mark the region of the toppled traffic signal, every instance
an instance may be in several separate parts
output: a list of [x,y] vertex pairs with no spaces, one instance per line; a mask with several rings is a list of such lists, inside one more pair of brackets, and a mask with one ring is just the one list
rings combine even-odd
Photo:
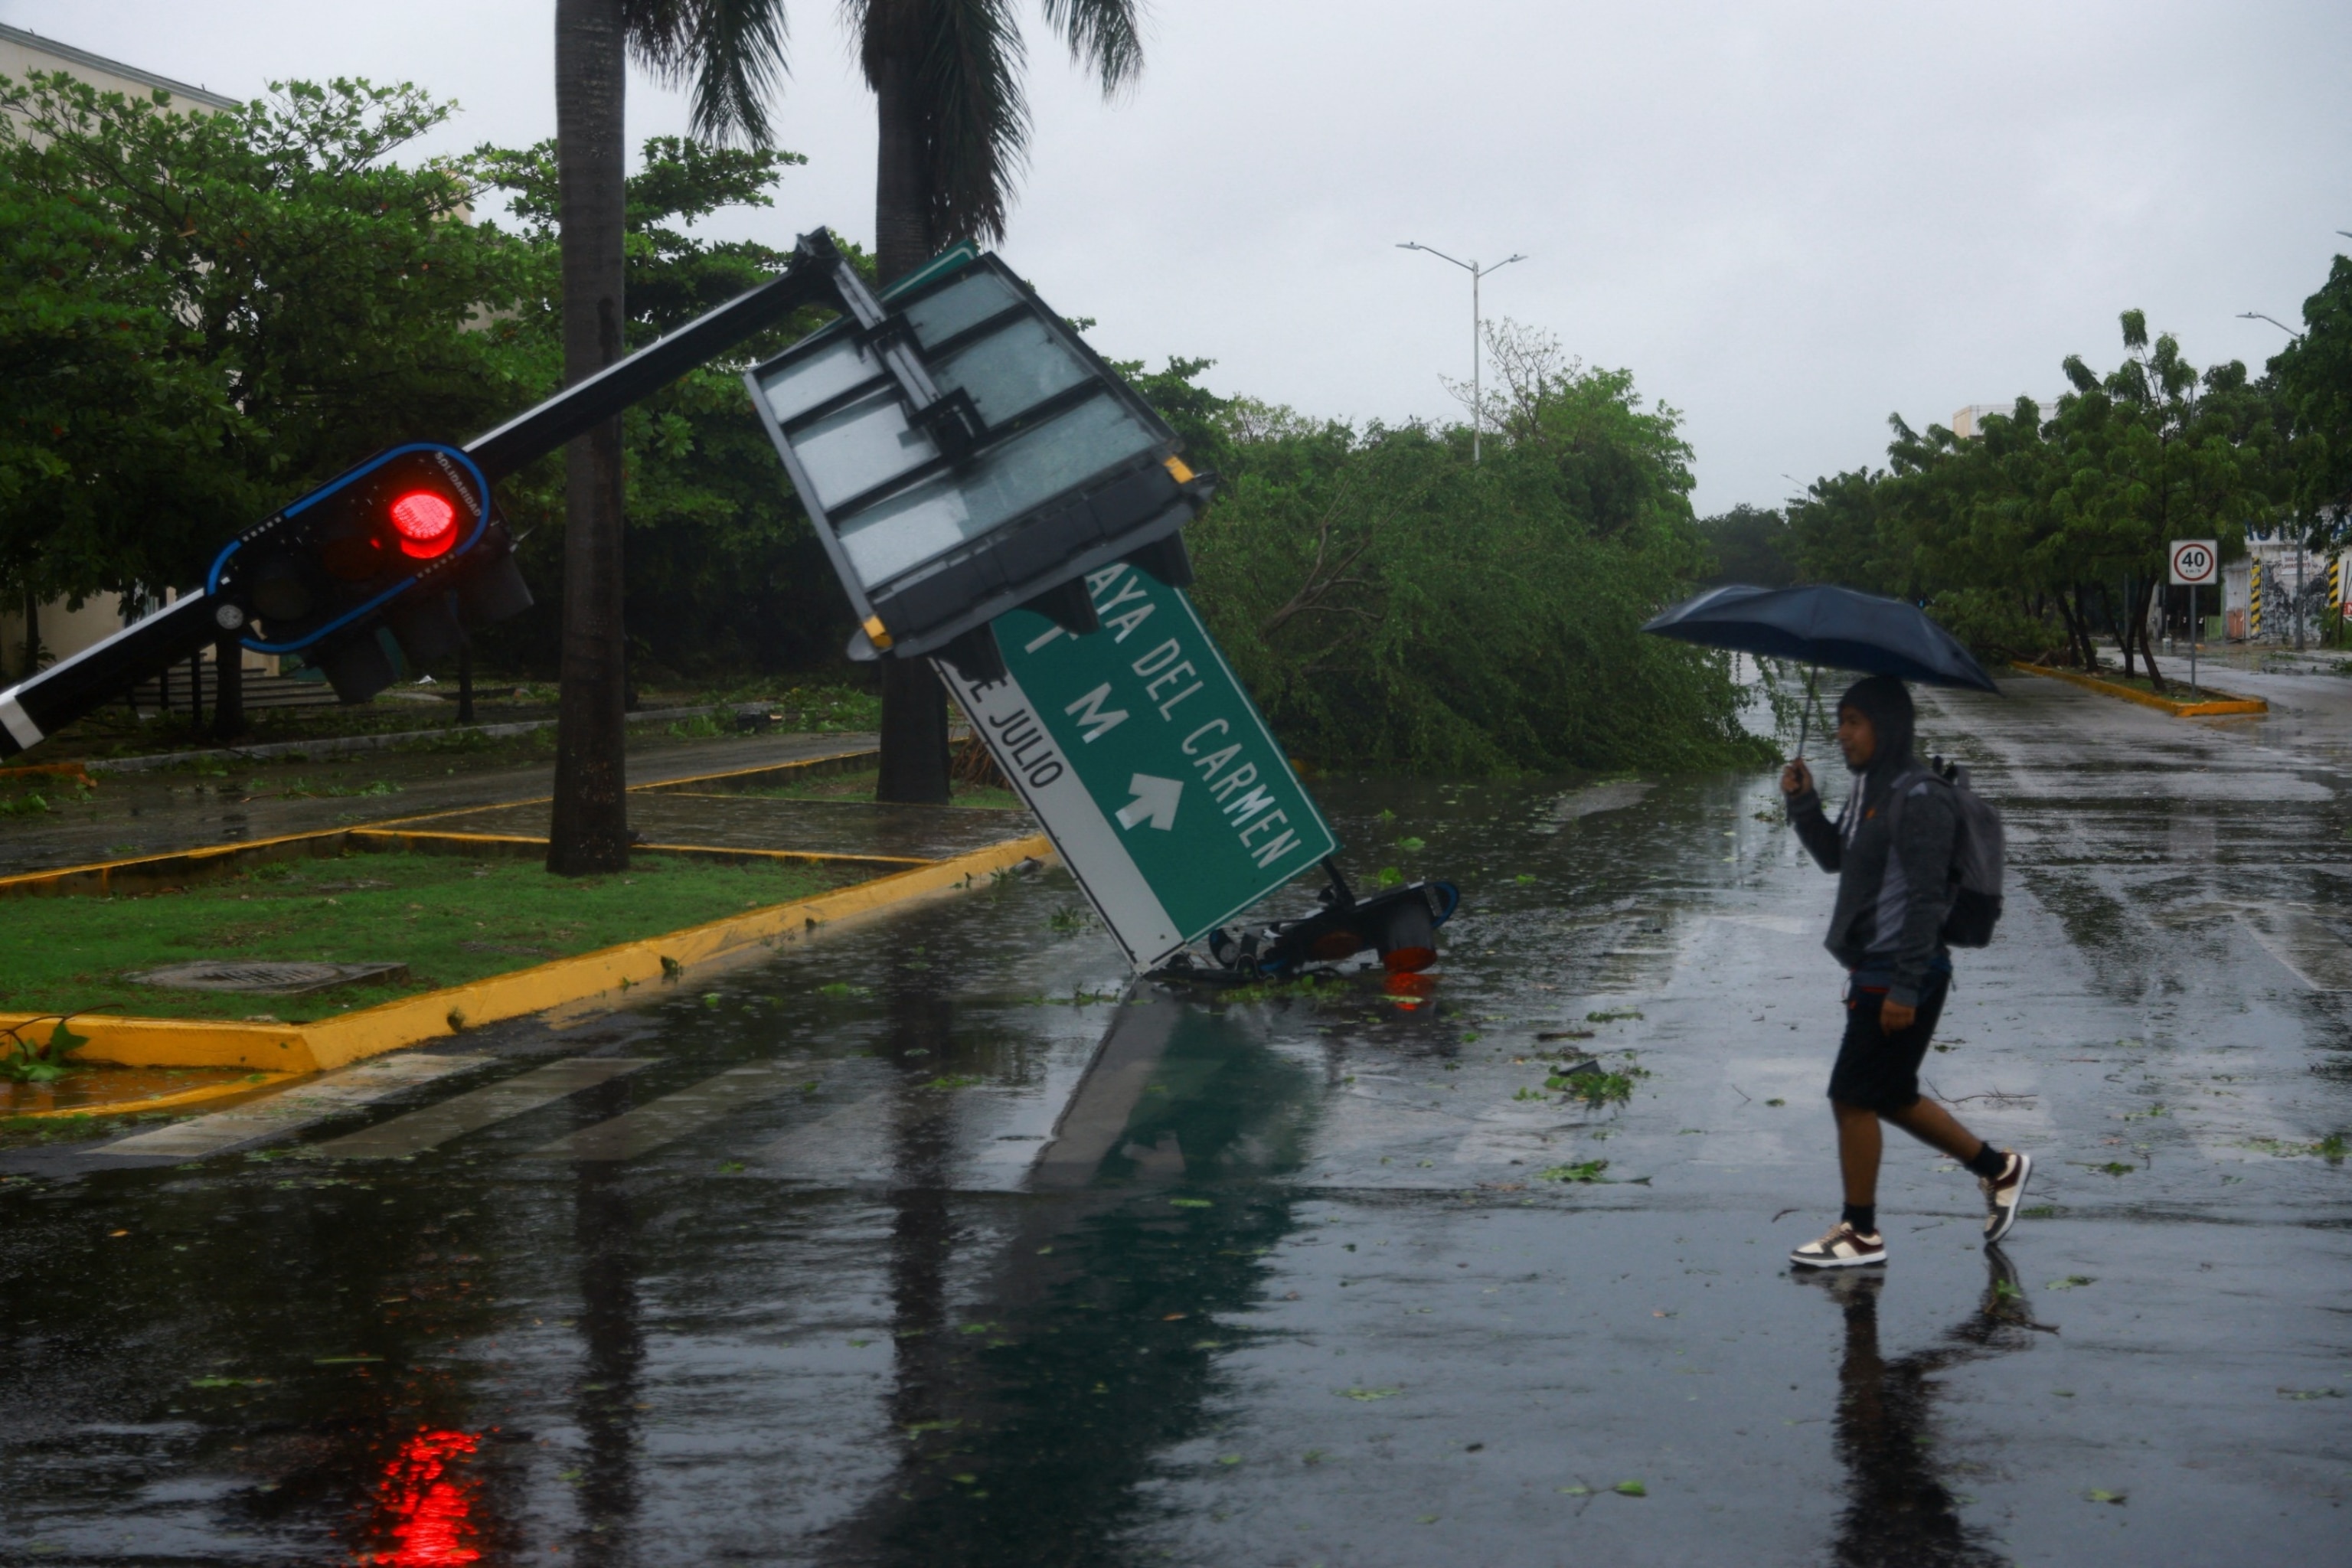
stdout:
[[299,653],[321,668],[345,702],[363,701],[397,678],[386,636],[414,668],[454,653],[467,632],[519,613],[533,602],[513,559],[511,540],[494,514],[488,479],[465,451],[420,442],[378,454],[248,530],[219,552],[205,582],[219,626],[244,632],[243,646],[267,654]]
[[456,649],[466,628],[499,621],[530,606],[532,599],[512,561],[513,546],[490,501],[491,486],[804,305],[872,301],[827,232],[803,235],[787,270],[463,446],[415,443],[389,447],[247,530],[217,556],[202,589],[183,594],[133,625],[0,692],[0,758],[17,752],[228,634],[257,651],[300,654],[322,667],[344,701],[362,701],[395,679],[394,649],[419,666]]
[[746,374],[745,381],[861,624],[848,648],[854,658],[943,657],[974,681],[997,678],[1004,669],[990,623],[1024,605],[1081,635],[1097,626],[1082,578],[1125,559],[1174,588],[1192,581],[1179,531],[1207,505],[1214,479],[1184,465],[1174,431],[997,257],[959,245],[874,299],[860,286],[842,290],[846,315]]

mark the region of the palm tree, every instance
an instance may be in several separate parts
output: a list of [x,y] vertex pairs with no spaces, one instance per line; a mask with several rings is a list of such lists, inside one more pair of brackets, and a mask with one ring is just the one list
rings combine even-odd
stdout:
[[[567,385],[595,374],[624,353],[625,100],[627,56],[693,88],[693,131],[702,137],[767,140],[766,103],[784,67],[782,0],[557,0],[556,67],[563,342]],[[623,869],[628,856],[624,735],[625,645],[622,615],[624,500],[621,424],[617,417],[573,442],[566,452],[566,523],[557,762],[548,868],[562,876]]]
[[[845,13],[857,28],[863,70],[877,95],[879,123],[876,231],[879,276],[886,285],[959,239],[996,241],[1003,235],[1012,190],[1024,158],[1031,124],[1021,79],[1026,52],[1010,0],[845,0]],[[950,795],[945,692],[925,660],[887,660],[883,666],[883,714],[877,799],[942,804]],[[1114,95],[1140,71],[1140,0],[1043,0],[1044,18],[1066,42],[1074,60],[1096,73],[1107,97]]]
[[[766,140],[766,105],[785,68],[783,0],[557,0],[557,95],[566,382],[593,374],[623,353],[624,102],[628,56],[693,89],[697,135]],[[886,285],[959,239],[1000,240],[1031,127],[1021,79],[1026,53],[1011,0],[843,0],[879,111],[877,203],[877,264]],[[623,737],[625,668],[621,611],[623,486],[619,422],[576,440],[567,453],[562,680],[549,869],[573,876],[621,868],[628,855]],[[950,792],[944,692],[925,662],[885,661],[880,799],[944,803]],[[1141,69],[1140,0],[1041,0],[1044,18],[1112,96]]]

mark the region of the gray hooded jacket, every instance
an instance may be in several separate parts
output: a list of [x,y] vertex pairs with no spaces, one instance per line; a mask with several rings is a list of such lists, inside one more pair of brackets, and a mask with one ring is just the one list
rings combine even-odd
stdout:
[[[1886,984],[1888,1000],[1916,1007],[1931,970],[1948,969],[1948,953],[1938,935],[1952,901],[1948,878],[1958,815],[1948,787],[1918,766],[1912,758],[1908,700],[1898,711],[1872,712],[1878,741],[1876,754],[1860,774],[1835,825],[1826,818],[1818,792],[1810,788],[1786,799],[1790,820],[1806,848],[1823,869],[1839,875],[1837,897],[1824,946],[1863,984]],[[1903,791],[1900,807],[1895,809],[1895,785]]]

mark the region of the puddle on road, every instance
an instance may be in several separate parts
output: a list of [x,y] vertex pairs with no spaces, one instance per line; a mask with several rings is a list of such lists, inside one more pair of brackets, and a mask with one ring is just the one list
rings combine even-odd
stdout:
[[[1979,1465],[1992,1426],[2046,1393],[2061,1351],[2031,1327],[2035,1278],[1996,1289],[1969,1242],[1973,1189],[1914,1160],[1889,1166],[1903,1272],[1865,1300],[1790,1284],[1778,1259],[1818,1219],[1828,1171],[1818,1089],[1835,1022],[1835,980],[1815,946],[1829,883],[1798,868],[1759,781],[1684,780],[1615,809],[1564,817],[1550,786],[1320,783],[1354,868],[1457,878],[1469,894],[1435,981],[1391,990],[1381,974],[1242,1002],[1201,989],[1134,988],[1064,877],[1013,878],[572,1027],[467,1036],[477,1067],[267,1145],[128,1170],[58,1164],[0,1183],[0,1270],[20,1352],[0,1363],[1,1519],[37,1560],[215,1563],[966,1563],[1383,1561],[1976,1562],[2048,1507]],[[2116,1390],[2114,1420],[2064,1447],[2102,1457],[2195,1425],[2097,1356],[2095,1333],[2075,1353]],[[2327,1269],[2282,1272],[2242,1313],[2252,1343],[2317,1344]],[[2103,1065],[2013,1081],[1963,1054],[1936,1061],[1952,1094],[2026,1088],[2143,1103]],[[2214,1346],[2210,1372],[2306,1387],[2327,1380]],[[1588,1058],[1622,1089],[1588,1107],[1542,1086]],[[1940,1551],[1924,1559],[1877,1526],[1900,1508]],[[2185,1226],[2160,1281],[2200,1279]],[[2120,1264],[2071,1256],[2053,1275],[2119,1278]],[[2161,1314],[2173,1284],[2142,1283],[2132,1310]],[[2070,1289],[2070,1333],[2110,1298]],[[1956,1008],[1979,1044],[2007,1026]],[[2206,1512],[2243,1518],[2242,1489]]]
[[[266,1083],[271,1075],[257,1075],[236,1069],[107,1067],[76,1069],[55,1080],[17,1082],[0,1079],[0,1119],[58,1112],[69,1114],[89,1106],[152,1100],[183,1096],[194,1091]],[[33,1031],[37,1041],[47,1037],[45,1025]]]

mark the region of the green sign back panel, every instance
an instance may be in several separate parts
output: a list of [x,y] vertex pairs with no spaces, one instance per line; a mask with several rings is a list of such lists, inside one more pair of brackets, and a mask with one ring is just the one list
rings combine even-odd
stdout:
[[1030,611],[1011,611],[992,623],[1010,673],[1006,680],[974,688],[941,667],[1003,769],[1028,802],[1134,962],[1147,965],[1220,925],[1337,849],[1337,840],[1186,596],[1132,566],[1118,563],[1086,579],[1103,629],[1078,638]]

